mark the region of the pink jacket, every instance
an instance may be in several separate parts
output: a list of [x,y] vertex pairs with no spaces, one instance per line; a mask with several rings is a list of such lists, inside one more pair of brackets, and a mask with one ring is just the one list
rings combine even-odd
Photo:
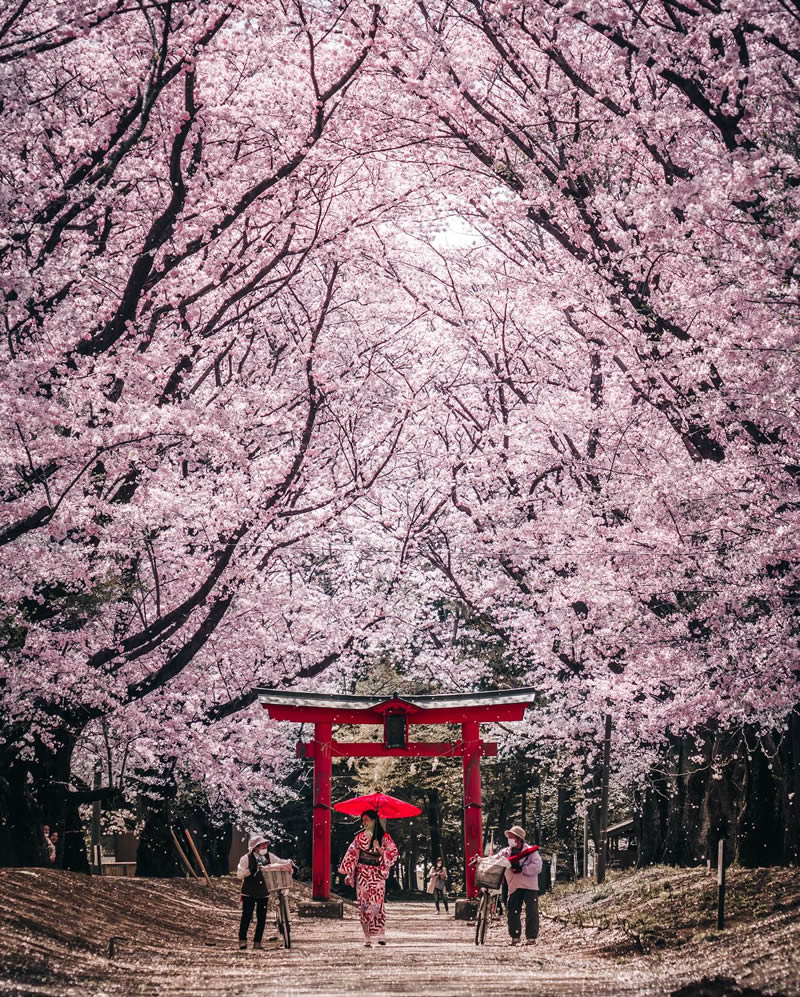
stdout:
[[[508,886],[509,895],[519,888],[539,891],[538,876],[543,864],[540,852],[536,851],[523,859],[519,863],[515,863],[507,869],[505,875]],[[510,859],[511,847],[506,847],[496,854]]]

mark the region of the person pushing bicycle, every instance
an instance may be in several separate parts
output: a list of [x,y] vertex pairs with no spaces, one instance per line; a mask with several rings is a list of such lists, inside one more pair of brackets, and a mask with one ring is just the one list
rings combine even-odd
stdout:
[[523,903],[525,906],[525,945],[535,944],[539,929],[538,899],[539,891],[538,876],[542,868],[542,860],[537,845],[529,846],[525,839],[525,830],[517,824],[504,832],[509,845],[497,853],[497,858],[504,857],[511,863],[504,876],[508,886],[507,917],[511,945],[518,945],[521,940],[521,914]]
[[[284,860],[269,852],[267,837],[257,833],[250,836],[247,853],[240,858],[236,873],[238,879],[242,881],[240,902],[242,909],[239,931],[239,950],[247,949],[247,938],[249,926],[254,912],[256,913],[256,925],[253,944],[253,949],[261,949],[264,929],[266,921],[269,894],[262,871],[272,864],[283,864],[291,868],[293,864],[290,860]],[[270,937],[270,941],[278,940],[276,935]]]

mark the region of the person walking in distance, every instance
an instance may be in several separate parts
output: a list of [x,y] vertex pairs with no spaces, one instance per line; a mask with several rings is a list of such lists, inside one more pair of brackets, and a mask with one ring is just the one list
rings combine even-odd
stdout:
[[429,874],[429,879],[427,892],[432,894],[434,898],[437,912],[440,912],[440,902],[444,904],[445,911],[449,912],[447,892],[447,885],[448,873],[441,857],[438,857]]
[[58,831],[53,831],[50,836],[50,843],[49,856],[51,864],[57,864],[58,844],[59,836]]
[[42,825],[42,838],[43,846],[42,850],[47,857],[48,861],[51,865],[55,863],[56,855],[56,848],[51,836],[50,825]]
[[542,860],[537,847],[526,844],[524,828],[514,824],[505,834],[509,845],[497,854],[506,857],[511,863],[504,876],[508,885],[507,916],[509,933],[512,945],[521,944],[521,914],[523,903],[525,907],[525,945],[531,945],[535,943],[539,930],[538,898],[539,892],[538,876],[542,868]]

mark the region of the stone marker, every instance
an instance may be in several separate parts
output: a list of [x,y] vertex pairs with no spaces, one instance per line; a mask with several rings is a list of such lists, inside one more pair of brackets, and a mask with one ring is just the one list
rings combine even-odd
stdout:
[[476,919],[478,902],[477,900],[462,899],[455,902],[455,913],[454,915],[456,920],[462,920],[471,921]]

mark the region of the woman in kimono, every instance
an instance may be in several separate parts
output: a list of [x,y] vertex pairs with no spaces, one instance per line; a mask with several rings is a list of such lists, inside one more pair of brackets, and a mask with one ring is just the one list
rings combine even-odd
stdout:
[[362,816],[362,829],[352,841],[339,867],[339,872],[343,874],[348,885],[355,886],[360,918],[366,946],[370,948],[374,939],[380,945],[386,945],[385,932],[386,917],[384,902],[385,886],[391,867],[397,860],[399,853],[393,839],[384,831],[376,810],[368,810]]

